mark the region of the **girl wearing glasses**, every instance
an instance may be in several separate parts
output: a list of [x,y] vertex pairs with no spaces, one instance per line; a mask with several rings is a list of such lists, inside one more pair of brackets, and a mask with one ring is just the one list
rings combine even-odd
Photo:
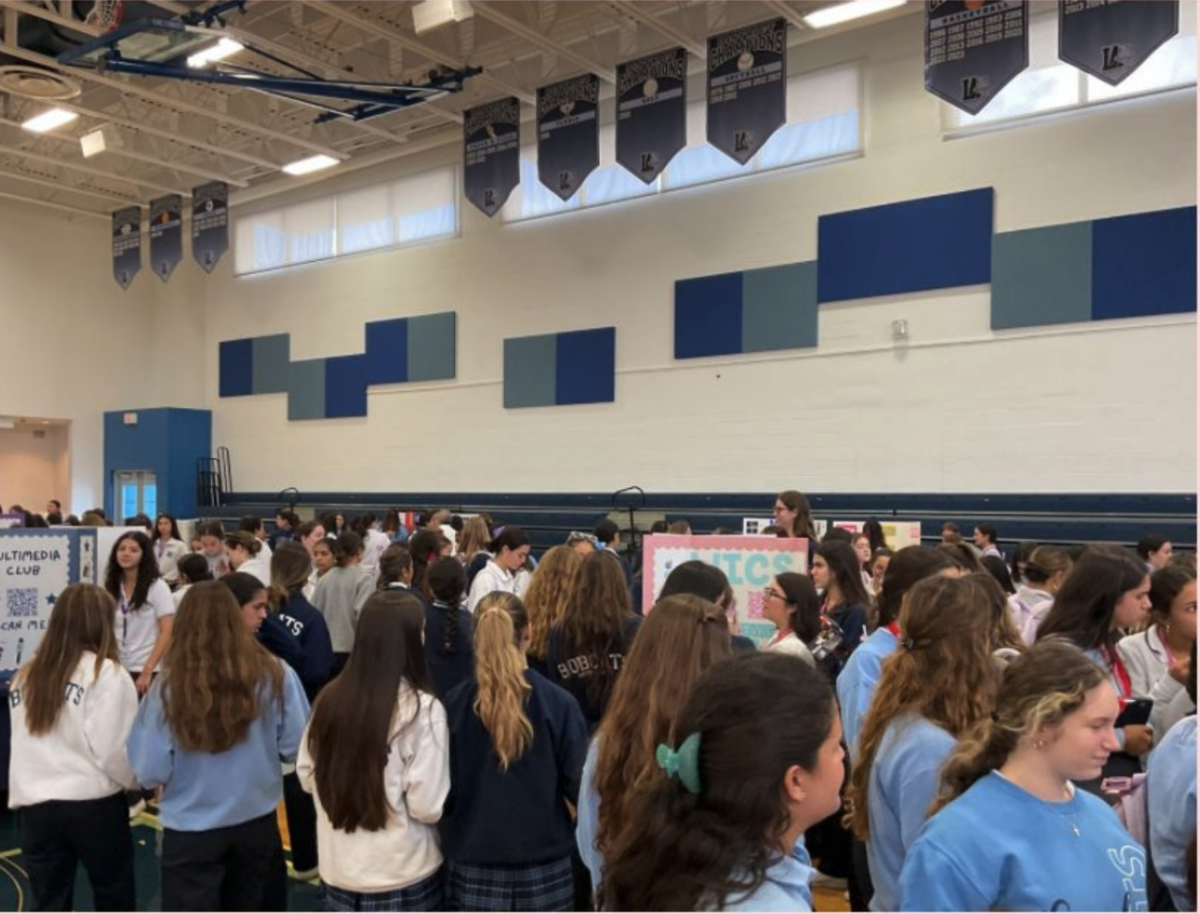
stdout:
[[816,664],[807,644],[820,634],[820,599],[810,578],[799,573],[787,572],[774,577],[763,592],[763,617],[776,625],[777,632],[765,648],[769,651],[790,654],[801,658],[810,664]]

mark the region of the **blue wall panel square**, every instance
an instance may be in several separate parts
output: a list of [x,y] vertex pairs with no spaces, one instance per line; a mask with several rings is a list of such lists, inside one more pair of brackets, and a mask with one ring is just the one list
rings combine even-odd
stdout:
[[290,360],[290,334],[280,334],[253,338],[253,394],[282,393],[287,391]]
[[325,418],[363,417],[367,416],[367,379],[368,363],[365,355],[350,355],[326,358],[325,385]]
[[456,374],[455,348],[456,340],[456,312],[446,312],[409,318],[408,341],[408,381],[427,381],[453,379]]
[[998,234],[993,239],[991,310],[991,328],[998,330],[1076,322],[1089,322],[1092,318],[1092,222],[1080,222]]
[[1098,320],[1195,311],[1197,295],[1196,272],[1196,207],[1187,207],[1098,220],[1093,226],[1093,319]]
[[551,406],[556,403],[556,363],[557,341],[555,334],[504,339],[504,408],[515,408]]
[[613,402],[615,398],[615,326],[588,330],[561,333],[557,335],[556,360],[556,389],[555,402],[560,405],[605,402]]
[[253,394],[253,339],[241,339],[221,342],[219,346],[219,396],[224,397],[243,396]]
[[290,368],[288,398],[288,417],[289,421],[320,419],[325,418],[326,378],[325,359],[294,361]]
[[986,283],[990,282],[994,190],[986,188],[821,216],[818,221],[818,298],[821,303]]
[[402,383],[409,380],[408,352],[408,319],[402,319],[368,322],[365,329],[368,384]]
[[743,275],[742,352],[757,352],[818,346],[817,264],[813,261],[747,271]]
[[742,349],[742,274],[737,272],[712,276],[681,280],[675,282],[674,345],[675,358],[680,359],[740,353]]

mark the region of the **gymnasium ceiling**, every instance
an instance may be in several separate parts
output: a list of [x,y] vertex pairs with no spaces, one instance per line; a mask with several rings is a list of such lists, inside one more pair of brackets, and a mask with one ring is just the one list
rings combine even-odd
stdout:
[[[473,0],[474,17],[416,35],[410,0],[248,0],[244,14],[232,13],[226,19],[231,38],[248,37],[260,48],[327,79],[419,80],[434,67],[481,66],[485,73],[468,81],[466,91],[359,123],[342,118],[316,126],[312,107],[255,92],[180,81],[57,67],[53,55],[97,33],[83,22],[93,3],[64,0],[3,0],[0,4],[0,65],[27,65],[64,74],[77,83],[81,94],[64,102],[31,100],[0,77],[0,200],[21,200],[106,217],[114,209],[174,192],[184,193],[210,179],[228,181],[234,203],[268,196],[304,180],[320,180],[345,171],[345,165],[300,180],[281,173],[281,165],[321,152],[359,164],[387,161],[461,139],[462,109],[511,94],[531,104],[538,86],[589,71],[602,77],[602,98],[618,62],[677,45],[686,45],[701,62],[707,35],[781,15],[792,23],[792,44],[920,11],[920,3],[816,32],[801,17],[833,4],[835,0],[741,0],[737,2]],[[162,1],[125,3],[123,22],[150,15],[169,19],[210,3]],[[121,149],[84,160],[78,137],[107,124],[120,135]],[[56,105],[79,113],[75,121],[43,135],[22,130],[23,121]],[[287,71],[243,50],[235,62],[282,75]]]

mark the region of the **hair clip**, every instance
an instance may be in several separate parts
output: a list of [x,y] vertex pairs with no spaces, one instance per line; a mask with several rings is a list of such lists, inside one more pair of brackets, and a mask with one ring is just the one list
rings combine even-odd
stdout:
[[909,651],[915,650],[915,641],[911,638],[904,638],[899,641],[899,645]]
[[665,744],[659,744],[656,751],[656,760],[659,767],[667,773],[668,777],[677,777],[687,790],[692,794],[699,795],[701,788],[699,772],[699,752],[701,740],[700,733],[696,732],[687,737],[676,750]]

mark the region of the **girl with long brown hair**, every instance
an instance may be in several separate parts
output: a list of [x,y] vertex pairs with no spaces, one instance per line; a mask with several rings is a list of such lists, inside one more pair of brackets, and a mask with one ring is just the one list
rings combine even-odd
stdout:
[[283,796],[280,762],[294,762],[309,709],[298,675],[257,643],[232,592],[218,581],[193,585],[181,604],[161,675],[142,704],[128,741],[130,763],[144,787],[164,786],[159,806],[163,830],[162,858],[162,905],[165,910],[258,910],[282,892],[286,875],[275,811]]
[[582,560],[575,584],[560,621],[551,627],[547,651],[547,666],[550,680],[570,692],[578,701],[592,731],[599,725],[626,656],[632,645],[642,619],[631,611],[629,591],[620,565],[604,552],[597,552]]
[[125,742],[137,711],[137,696],[132,682],[120,665],[113,627],[114,599],[102,589],[85,583],[68,586],[57,599],[38,651],[17,673],[10,687],[12,742],[9,776],[9,807],[21,810],[22,848],[37,911],[71,911],[77,864],[84,864],[98,911],[134,910],[135,900],[133,848],[124,791],[136,782],[125,752]]
[[562,619],[574,588],[582,558],[572,547],[563,545],[554,547],[546,552],[532,576],[530,584],[523,601],[529,613],[532,632],[532,638],[528,653],[529,666],[543,675],[549,676],[547,657],[550,629]]
[[777,495],[773,509],[774,522],[786,531],[789,538],[807,538],[815,542],[817,538],[811,515],[811,507],[805,495],[797,490],[785,490]]
[[302,784],[317,800],[320,869],[328,911],[384,910],[431,911],[442,909],[441,855],[436,829],[449,788],[449,739],[444,708],[434,696],[422,643],[426,609],[414,595],[401,591],[380,591],[368,599],[358,620],[354,649],[342,674],[320,694],[301,745],[296,771]]
[[605,911],[812,911],[812,867],[802,836],[805,830],[838,809],[844,769],[841,731],[832,690],[825,675],[800,659],[780,653],[740,653],[714,664],[701,676],[676,721],[672,739],[655,750],[660,773],[632,790],[627,821],[607,846],[603,886]]
[[474,629],[475,677],[452,690],[445,701],[451,740],[451,791],[445,806],[441,832],[447,867],[447,901],[453,911],[572,911],[574,888],[571,853],[575,841],[567,803],[577,804],[582,766],[587,747],[587,727],[576,701],[526,665],[525,653],[530,637],[529,617],[519,597],[495,591],[482,598],[476,608]]
[[871,911],[898,911],[900,875],[906,852],[925,820],[926,811],[938,792],[940,767],[952,751],[957,738],[990,710],[999,669],[991,657],[992,608],[987,592],[975,581],[933,576],[917,583],[906,596],[899,620],[899,650],[885,661],[873,702],[864,722],[848,795],[849,822],[858,838],[866,843],[874,895],[870,902]]
[[1076,647],[1062,641],[1040,641],[1005,668],[991,714],[981,717],[961,738],[942,770],[940,792],[930,811],[931,817],[907,853],[900,883],[900,911],[1137,911],[1146,909],[1146,858],[1143,848],[1132,838],[1105,801],[1075,787],[1075,783],[1098,777],[1109,754],[1119,747],[1112,730],[1120,709],[1117,694],[1101,669]]
[[121,663],[134,679],[139,694],[146,694],[169,643],[175,607],[169,588],[160,576],[149,538],[139,530],[121,534],[112,548],[105,576],[105,588],[117,603],[115,629],[117,637]]
[[599,890],[605,850],[612,836],[620,832],[628,818],[633,788],[659,775],[654,753],[659,743],[672,743],[674,722],[688,700],[694,684],[708,667],[731,654],[728,620],[721,607],[690,594],[661,599],[646,617],[614,692],[607,713],[591,746],[584,766],[576,838],[582,859],[590,871],[593,890]]

